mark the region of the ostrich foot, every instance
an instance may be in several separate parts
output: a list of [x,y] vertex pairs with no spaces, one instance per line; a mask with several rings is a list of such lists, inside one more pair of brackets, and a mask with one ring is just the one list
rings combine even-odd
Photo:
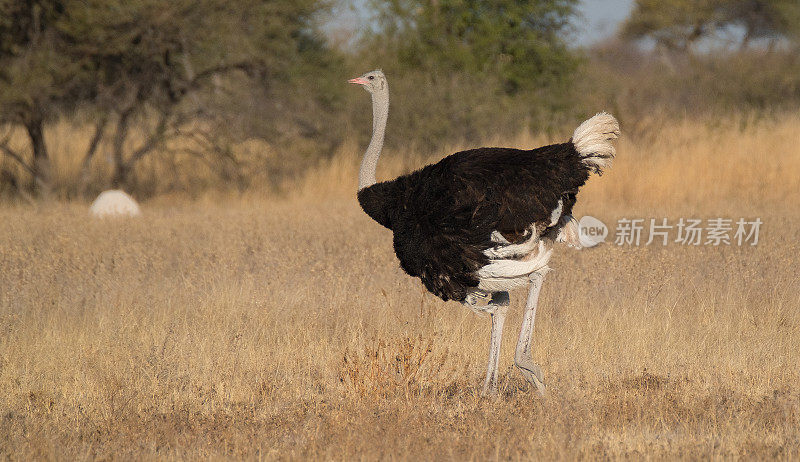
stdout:
[[543,373],[539,365],[535,364],[532,360],[516,360],[516,365],[526,380],[530,383],[535,386],[540,396],[545,396],[546,392],[546,386],[545,386]]
[[544,278],[544,273],[535,273],[531,275],[531,284],[523,318],[520,334],[515,354],[515,364],[520,370],[527,381],[535,386],[540,396],[545,396],[545,387],[543,375],[540,367],[532,361],[532,342],[535,316],[538,303],[539,294]]
[[499,397],[499,392],[496,384],[493,386],[485,383],[480,394],[481,398],[486,398],[495,399]]

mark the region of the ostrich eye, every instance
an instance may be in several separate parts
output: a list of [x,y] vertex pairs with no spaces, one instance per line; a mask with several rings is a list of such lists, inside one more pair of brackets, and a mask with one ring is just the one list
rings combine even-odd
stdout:
[[368,76],[369,81],[370,80],[374,80],[374,76]]

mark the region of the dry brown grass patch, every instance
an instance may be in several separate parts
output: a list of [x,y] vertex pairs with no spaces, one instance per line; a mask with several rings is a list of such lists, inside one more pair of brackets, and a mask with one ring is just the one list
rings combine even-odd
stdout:
[[[88,220],[85,203],[0,208],[0,452],[10,458],[78,459],[83,458],[174,459],[188,458],[441,459],[774,458],[790,460],[800,456],[800,314],[798,177],[800,158],[795,119],[743,130],[736,126],[705,127],[679,122],[648,139],[624,140],[616,166],[608,175],[592,180],[580,197],[578,215],[590,214],[610,223],[623,216],[761,217],[764,222],[759,246],[602,246],[584,251],[558,250],[543,288],[534,339],[534,358],[542,365],[550,391],[548,400],[539,400],[516,371],[511,360],[525,291],[514,292],[501,359],[501,400],[483,400],[478,396],[487,354],[488,320],[424,293],[419,282],[402,274],[393,255],[390,233],[371,222],[353,201],[353,159],[317,172],[290,197],[279,201],[252,193],[234,200],[189,202],[166,198],[144,203],[142,219]],[[390,156],[380,168],[384,175],[406,168]]]

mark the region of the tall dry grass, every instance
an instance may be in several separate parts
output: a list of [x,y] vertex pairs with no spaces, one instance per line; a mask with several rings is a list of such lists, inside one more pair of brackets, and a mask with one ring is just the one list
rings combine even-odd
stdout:
[[[142,219],[88,221],[85,204],[45,204],[38,208],[5,206],[0,214],[0,455],[23,459],[129,458],[134,459],[227,458],[409,459],[768,458],[800,458],[800,286],[798,282],[800,117],[783,120],[745,124],[679,121],[623,135],[616,166],[603,177],[592,179],[579,196],[578,215],[590,214],[612,224],[620,217],[760,217],[764,222],[758,246],[603,246],[582,251],[558,250],[543,289],[535,331],[533,356],[545,371],[550,397],[540,400],[513,368],[512,355],[525,291],[514,292],[501,362],[501,398],[495,402],[477,396],[486,361],[489,322],[460,306],[433,298],[397,267],[389,232],[368,220],[353,199],[358,149],[355,145],[290,188],[290,195],[279,200],[261,193],[192,202],[167,197],[145,203]],[[422,164],[424,159],[389,152],[379,166],[380,176],[391,176]],[[512,143],[531,147],[548,140],[524,136]]]
[[[757,212],[765,204],[790,203],[800,197],[800,164],[795,146],[800,132],[800,114],[789,114],[777,119],[760,119],[754,116],[738,116],[727,119],[693,119],[665,120],[659,117],[630,121],[628,131],[625,120],[619,146],[620,155],[614,167],[600,180],[593,180],[583,191],[579,203],[583,210],[602,211],[612,206],[632,212],[693,212],[708,213]],[[295,196],[310,200],[316,197],[351,197],[357,186],[357,171],[361,153],[351,140],[340,149],[339,154],[307,174],[299,184],[290,183],[287,187]],[[389,179],[439,159],[435,157],[424,157],[415,152],[389,150],[381,159],[378,171],[378,180]],[[496,139],[486,140],[483,145],[534,148],[544,144],[565,142],[572,132],[567,131],[555,138],[525,132],[510,140]],[[444,154],[479,146],[453,145],[443,150]]]

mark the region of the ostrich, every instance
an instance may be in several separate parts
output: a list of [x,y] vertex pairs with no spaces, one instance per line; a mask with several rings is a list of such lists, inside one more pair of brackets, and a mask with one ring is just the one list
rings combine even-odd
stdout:
[[532,361],[531,348],[538,299],[554,243],[559,242],[580,248],[577,222],[571,215],[578,190],[593,172],[599,174],[612,163],[615,153],[612,141],[619,136],[619,126],[614,117],[602,112],[580,124],[569,142],[527,150],[507,148],[480,148],[454,153],[436,163],[390,181],[376,182],[376,167],[382,148],[389,104],[388,84],[383,72],[375,70],[348,81],[361,86],[371,94],[373,109],[373,134],[360,166],[357,198],[362,208],[370,217],[393,232],[394,249],[403,270],[411,276],[420,278],[427,290],[444,300],[458,301],[475,311],[489,313],[491,317],[489,359],[482,394],[496,396],[500,348],[503,327],[510,300],[508,290],[528,284],[529,289],[521,330],[515,353],[515,363],[525,378],[543,395],[545,387],[541,368]]

